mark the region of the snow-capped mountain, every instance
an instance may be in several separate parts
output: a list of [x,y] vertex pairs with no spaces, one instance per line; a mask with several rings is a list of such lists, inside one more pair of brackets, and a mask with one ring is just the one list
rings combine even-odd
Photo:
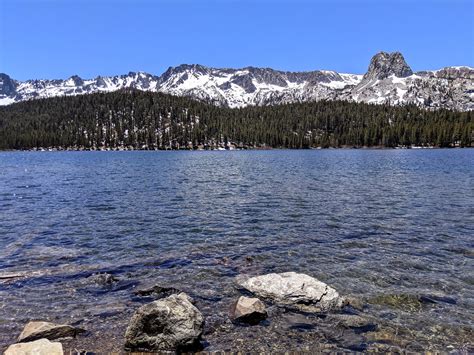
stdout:
[[125,88],[134,88],[144,90],[157,91],[157,84],[159,77],[154,76],[146,73],[130,73],[126,75],[110,77],[98,77],[94,79],[84,80],[77,76],[73,76],[66,80],[30,80],[23,82],[12,80],[7,74],[0,74],[0,105],[7,105],[15,102],[33,99],[69,95],[76,95],[100,92],[110,92]]
[[348,86],[354,86],[362,79],[362,75],[342,74],[332,71],[292,72],[284,72],[266,68],[259,68],[249,67],[241,69],[221,69],[209,68],[199,65],[182,65],[175,68],[168,69],[160,78],[159,91],[175,95],[184,95],[230,107],[241,107],[249,105],[267,105],[303,101],[327,99],[334,99],[337,91]]
[[443,69],[434,71],[424,71],[413,73],[411,69],[406,63],[402,55],[398,52],[390,54],[382,52],[372,58],[368,71],[357,85],[349,90],[345,90],[341,98],[353,100],[359,102],[400,104],[413,103],[423,107],[432,108],[450,108],[464,111],[474,109],[474,68],[464,66],[460,67],[447,67]]
[[85,80],[75,75],[66,80],[30,80],[23,82],[14,80],[5,74],[0,74],[0,104],[6,105],[12,103],[31,99],[65,95],[75,95],[99,92],[107,92],[127,88],[167,93],[180,96],[188,96],[223,106],[234,107],[241,107],[249,105],[269,105],[294,102],[341,99],[360,102],[402,104],[413,103],[426,108],[449,108],[461,110],[474,110],[474,69],[469,67],[449,67],[435,71],[424,71],[413,73],[401,54],[380,52],[373,57],[365,75],[349,74],[323,70],[304,72],[286,72],[265,68],[221,69],[211,68],[200,65],[182,65],[170,68],[160,76],[156,76],[141,72],[111,77],[101,77]]

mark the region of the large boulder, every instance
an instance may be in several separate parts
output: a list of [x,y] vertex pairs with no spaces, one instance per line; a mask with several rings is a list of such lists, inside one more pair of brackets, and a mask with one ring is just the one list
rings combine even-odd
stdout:
[[279,273],[274,273],[238,280],[238,283],[247,290],[261,297],[268,298],[281,305],[291,306],[303,311],[312,312],[324,312],[341,308],[345,302],[336,290],[324,283],[316,279],[305,274],[300,274],[293,272]]
[[8,347],[4,354],[7,355],[64,355],[62,344],[58,342],[51,342],[46,339],[40,339],[32,342],[20,343],[14,344]]
[[159,351],[174,351],[178,350],[189,351],[199,348],[204,322],[201,312],[192,304],[189,296],[184,293],[179,293],[147,304],[139,308],[132,317],[125,335],[126,341],[125,348],[132,350]]
[[264,303],[257,298],[252,298],[241,296],[235,304],[233,308],[233,319],[242,322],[252,324],[257,324],[266,318],[267,314]]
[[27,324],[18,338],[16,342],[28,342],[44,338],[51,340],[68,337],[74,337],[78,334],[85,331],[84,330],[68,325],[60,324],[56,324],[48,322],[40,321],[32,321]]

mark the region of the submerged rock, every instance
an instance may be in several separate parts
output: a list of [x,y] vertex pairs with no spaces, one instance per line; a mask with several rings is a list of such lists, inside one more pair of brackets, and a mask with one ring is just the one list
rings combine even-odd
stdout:
[[424,307],[440,303],[456,304],[456,299],[448,296],[435,294],[425,295],[401,294],[383,294],[372,298],[367,301],[373,304],[379,305],[386,306],[397,309],[407,312],[416,312],[421,311]]
[[419,300],[423,303],[429,303],[436,304],[441,303],[454,304],[452,305],[457,304],[457,302],[456,298],[448,296],[441,294],[422,294],[424,295],[420,295]]
[[377,325],[372,319],[360,315],[344,314],[335,314],[328,317],[327,319],[329,322],[333,322],[337,323],[343,327],[352,329],[358,333],[371,331],[375,331],[377,329]]
[[19,342],[28,342],[44,338],[51,340],[68,337],[74,337],[78,334],[84,332],[84,330],[68,325],[60,324],[56,324],[48,322],[38,321],[30,321],[25,327],[20,335],[17,340]]
[[238,321],[250,324],[257,324],[266,318],[267,314],[264,303],[257,298],[252,298],[241,296],[235,304],[233,308],[233,318]]
[[274,273],[250,278],[246,280],[238,281],[241,286],[253,293],[262,297],[271,299],[280,304],[295,307],[303,311],[312,312],[324,312],[342,308],[344,302],[336,290],[324,283],[316,279],[305,274],[300,274],[293,272],[287,272],[278,274]]
[[356,310],[361,311],[363,311],[365,307],[365,305],[362,299],[354,297],[344,297],[344,301],[345,305],[349,306]]
[[422,307],[422,304],[419,299],[418,296],[405,294],[383,294],[385,295],[380,295],[370,299],[369,302],[373,304],[386,306],[408,312],[413,312],[420,311]]
[[364,335],[370,344],[373,349],[379,352],[381,351],[384,352],[399,353],[410,344],[412,344],[412,339],[406,337],[406,329],[400,328],[393,329],[391,328],[383,327],[373,332],[369,332]]
[[126,341],[125,348],[132,350],[159,351],[167,350],[170,351],[182,350],[189,351],[198,349],[201,343],[199,343],[203,330],[204,321],[201,312],[191,303],[191,299],[184,293],[180,293],[147,304],[139,308],[132,317],[125,335]]
[[164,287],[157,285],[154,286],[149,288],[140,289],[135,291],[135,295],[142,296],[150,296],[154,297],[158,299],[162,298],[167,297],[173,294],[178,294],[182,292],[178,289],[171,287]]
[[105,286],[110,285],[120,280],[111,274],[107,273],[96,273],[98,274],[94,274],[89,277],[88,276],[88,280],[99,285]]
[[32,342],[20,343],[14,344],[8,347],[4,354],[7,355],[64,355],[62,344],[58,342],[51,342],[46,339],[40,339]]

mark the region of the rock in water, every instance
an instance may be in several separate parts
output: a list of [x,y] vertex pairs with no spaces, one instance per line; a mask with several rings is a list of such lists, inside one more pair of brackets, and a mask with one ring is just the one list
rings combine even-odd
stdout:
[[98,273],[90,276],[88,279],[97,284],[104,286],[110,285],[114,283],[115,282],[119,281],[116,277],[111,274],[107,273]]
[[277,303],[298,308],[303,311],[314,312],[325,312],[331,310],[343,308],[343,299],[339,295],[337,291],[326,284],[316,279],[304,274],[300,274],[293,272],[287,272],[278,274],[274,273],[250,278],[244,281],[238,282],[241,286],[255,294],[262,297],[272,299]]
[[63,348],[61,343],[57,342],[51,342],[46,339],[42,339],[34,341],[23,343],[14,344],[8,347],[4,354],[7,355],[63,355]]
[[258,324],[262,320],[263,320],[267,317],[267,313],[265,309],[265,305],[257,298],[252,298],[241,296],[236,303],[233,310],[233,316],[234,320],[235,320],[251,324]]
[[126,341],[125,348],[133,350],[159,351],[168,350],[168,351],[185,350],[190,351],[199,347],[199,341],[203,331],[204,320],[202,314],[191,302],[189,296],[184,293],[180,293],[152,302],[141,307],[133,315],[125,334]]
[[334,314],[326,318],[327,321],[337,323],[344,328],[348,328],[352,329],[358,333],[366,332],[370,331],[374,331],[377,329],[377,325],[374,320],[368,317],[358,315],[350,314]]
[[32,321],[27,324],[22,332],[18,338],[17,342],[28,342],[44,338],[51,340],[68,337],[74,337],[78,334],[85,331],[84,330],[68,325],[60,325],[48,322],[38,321]]
[[158,299],[162,298],[167,297],[173,294],[178,294],[182,292],[178,289],[171,287],[164,287],[157,285],[154,286],[149,288],[148,288],[136,290],[134,293],[139,296],[152,296]]

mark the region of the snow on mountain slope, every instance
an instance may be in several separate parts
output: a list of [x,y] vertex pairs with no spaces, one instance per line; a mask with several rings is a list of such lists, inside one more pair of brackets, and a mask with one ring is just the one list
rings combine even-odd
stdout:
[[399,52],[389,53],[381,52],[374,56],[365,75],[340,73],[325,70],[306,72],[289,72],[279,71],[268,68],[219,69],[206,67],[201,65],[182,65],[170,68],[160,76],[156,76],[142,72],[112,77],[100,77],[84,80],[75,75],[66,80],[30,80],[23,82],[15,81],[5,74],[0,74],[0,105],[7,105],[19,101],[56,96],[75,95],[98,92],[109,92],[125,88],[132,88],[181,96],[187,96],[222,106],[235,107],[243,107],[249,105],[269,105],[285,103],[337,99],[361,102],[400,104],[413,103],[422,107],[433,108],[443,107],[461,110],[474,110],[474,69],[469,67],[449,67],[435,71],[425,71],[413,73]]
[[198,65],[183,65],[178,67],[168,69],[161,78],[159,85],[159,91],[175,95],[184,95],[231,107],[241,107],[249,105],[260,105],[328,98],[333,98],[333,91],[355,83],[363,77],[343,73],[344,77],[335,72],[329,71],[321,71],[294,73],[251,67],[240,69],[219,69],[209,68]]
[[[136,88],[142,90],[152,90],[156,91],[158,78],[146,73],[131,73],[126,75],[111,77],[98,77],[94,79],[84,80],[77,76],[73,76],[66,80],[30,80],[23,82],[12,81],[15,88],[13,95],[3,95],[4,98],[8,97],[13,99],[15,102],[38,98],[48,98],[46,97],[77,95],[98,92],[109,92],[118,90],[124,88]],[[2,78],[0,75],[0,99],[2,99]]]
[[474,88],[474,69],[469,67],[449,67],[434,71],[424,71],[413,73],[399,52],[390,54],[382,52],[372,58],[368,71],[357,85],[351,91],[344,94],[344,98],[360,102],[377,103],[404,104],[412,103],[423,107],[436,108],[448,108],[460,110],[474,110],[473,92]]

